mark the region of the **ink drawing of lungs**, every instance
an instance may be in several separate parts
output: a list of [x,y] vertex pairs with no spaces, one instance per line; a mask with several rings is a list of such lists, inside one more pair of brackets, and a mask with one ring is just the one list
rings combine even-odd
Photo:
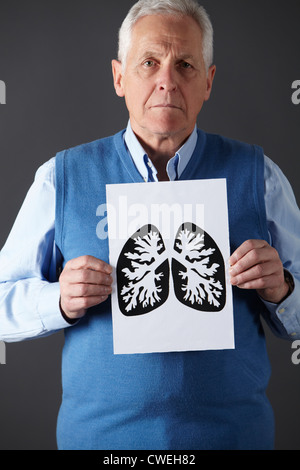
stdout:
[[152,225],[146,225],[133,234],[125,244],[118,260],[117,267],[117,282],[119,307],[121,312],[127,316],[134,316],[146,314],[161,306],[167,300],[169,293],[169,273],[170,269],[165,247],[162,237],[158,229]]
[[177,298],[181,303],[199,311],[214,312],[220,312],[224,307],[226,302],[225,269],[223,257],[218,247],[210,235],[205,232],[194,224],[186,223],[179,228],[174,245],[174,256],[172,260],[172,272],[175,294]]

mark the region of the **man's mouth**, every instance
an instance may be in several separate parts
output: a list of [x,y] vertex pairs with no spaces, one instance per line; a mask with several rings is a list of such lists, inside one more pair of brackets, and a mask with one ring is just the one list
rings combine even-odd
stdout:
[[182,108],[178,106],[173,104],[160,104],[152,106],[152,108],[164,108],[169,109],[167,108],[172,109],[180,109]]

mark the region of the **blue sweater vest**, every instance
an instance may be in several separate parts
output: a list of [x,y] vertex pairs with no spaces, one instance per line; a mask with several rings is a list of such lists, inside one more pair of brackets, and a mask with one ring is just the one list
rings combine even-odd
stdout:
[[[272,449],[274,438],[273,412],[265,394],[269,379],[270,370],[260,316],[264,308],[255,291],[244,291],[234,288],[233,294],[236,350],[134,355],[113,355],[112,322],[110,300],[90,310],[80,322],[66,330],[62,364],[63,397],[57,424],[57,440],[59,449],[145,450]],[[143,182],[126,150],[123,141],[123,131],[114,136],[77,147],[58,154],[56,158],[56,243],[62,254],[64,262],[83,255],[92,255],[109,263],[108,240],[100,240],[95,233],[99,219],[96,215],[97,207],[106,202],[105,184]],[[230,239],[232,252],[247,239],[268,239],[264,199],[264,162],[262,149],[218,136],[199,131],[197,147],[180,180],[227,178],[229,213]]]

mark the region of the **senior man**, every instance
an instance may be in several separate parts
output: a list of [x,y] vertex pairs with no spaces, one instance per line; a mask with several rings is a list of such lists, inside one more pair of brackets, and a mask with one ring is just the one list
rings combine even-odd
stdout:
[[[111,137],[61,152],[40,168],[0,257],[1,303],[0,317],[1,337],[4,341],[15,341],[44,336],[63,328],[65,332],[62,369],[63,397],[58,419],[57,436],[59,449],[272,449],[274,445],[274,424],[272,409],[265,396],[270,372],[260,314],[264,317],[276,334],[287,339],[300,337],[299,319],[300,225],[299,210],[289,184],[278,168],[263,153],[262,149],[204,132],[196,128],[196,119],[204,103],[209,99],[216,70],[212,55],[213,33],[211,23],[204,9],[192,0],[141,0],[132,7],[120,30],[119,59],[111,61],[116,94],[125,99],[129,114],[128,128]],[[113,355],[110,295],[112,287],[112,269],[109,265],[108,241],[97,239],[95,223],[96,207],[106,201],[105,188],[107,183],[126,183],[215,178],[227,178],[231,248],[231,281],[233,285],[236,350],[134,355]]]

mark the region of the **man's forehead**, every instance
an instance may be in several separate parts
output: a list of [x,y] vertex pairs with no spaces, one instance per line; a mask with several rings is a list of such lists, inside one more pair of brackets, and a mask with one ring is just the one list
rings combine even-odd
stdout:
[[165,15],[153,14],[155,15],[149,15],[139,18],[133,26],[132,33],[134,35],[138,35],[145,38],[148,35],[152,36],[159,33],[163,35],[183,38],[187,38],[193,36],[203,36],[200,27],[192,17],[186,15],[184,16],[176,16],[167,14]]
[[[137,52],[137,59],[155,58],[159,59],[164,57],[171,52],[176,58],[184,61],[200,59],[197,55],[197,51],[193,50],[189,50],[189,48],[179,47],[174,46],[174,43],[162,42],[158,44],[153,43],[148,47],[143,48],[142,44]],[[199,53],[201,52],[200,45],[199,47]]]
[[[154,15],[140,18],[133,28],[133,37],[132,45],[136,52],[139,51],[140,54],[149,56],[151,53],[162,54],[172,49],[179,55],[186,57],[190,57],[197,54],[201,49],[201,44],[202,36],[200,28],[193,19],[189,17],[177,18],[166,16]],[[192,23],[194,27],[186,29],[187,23]]]

